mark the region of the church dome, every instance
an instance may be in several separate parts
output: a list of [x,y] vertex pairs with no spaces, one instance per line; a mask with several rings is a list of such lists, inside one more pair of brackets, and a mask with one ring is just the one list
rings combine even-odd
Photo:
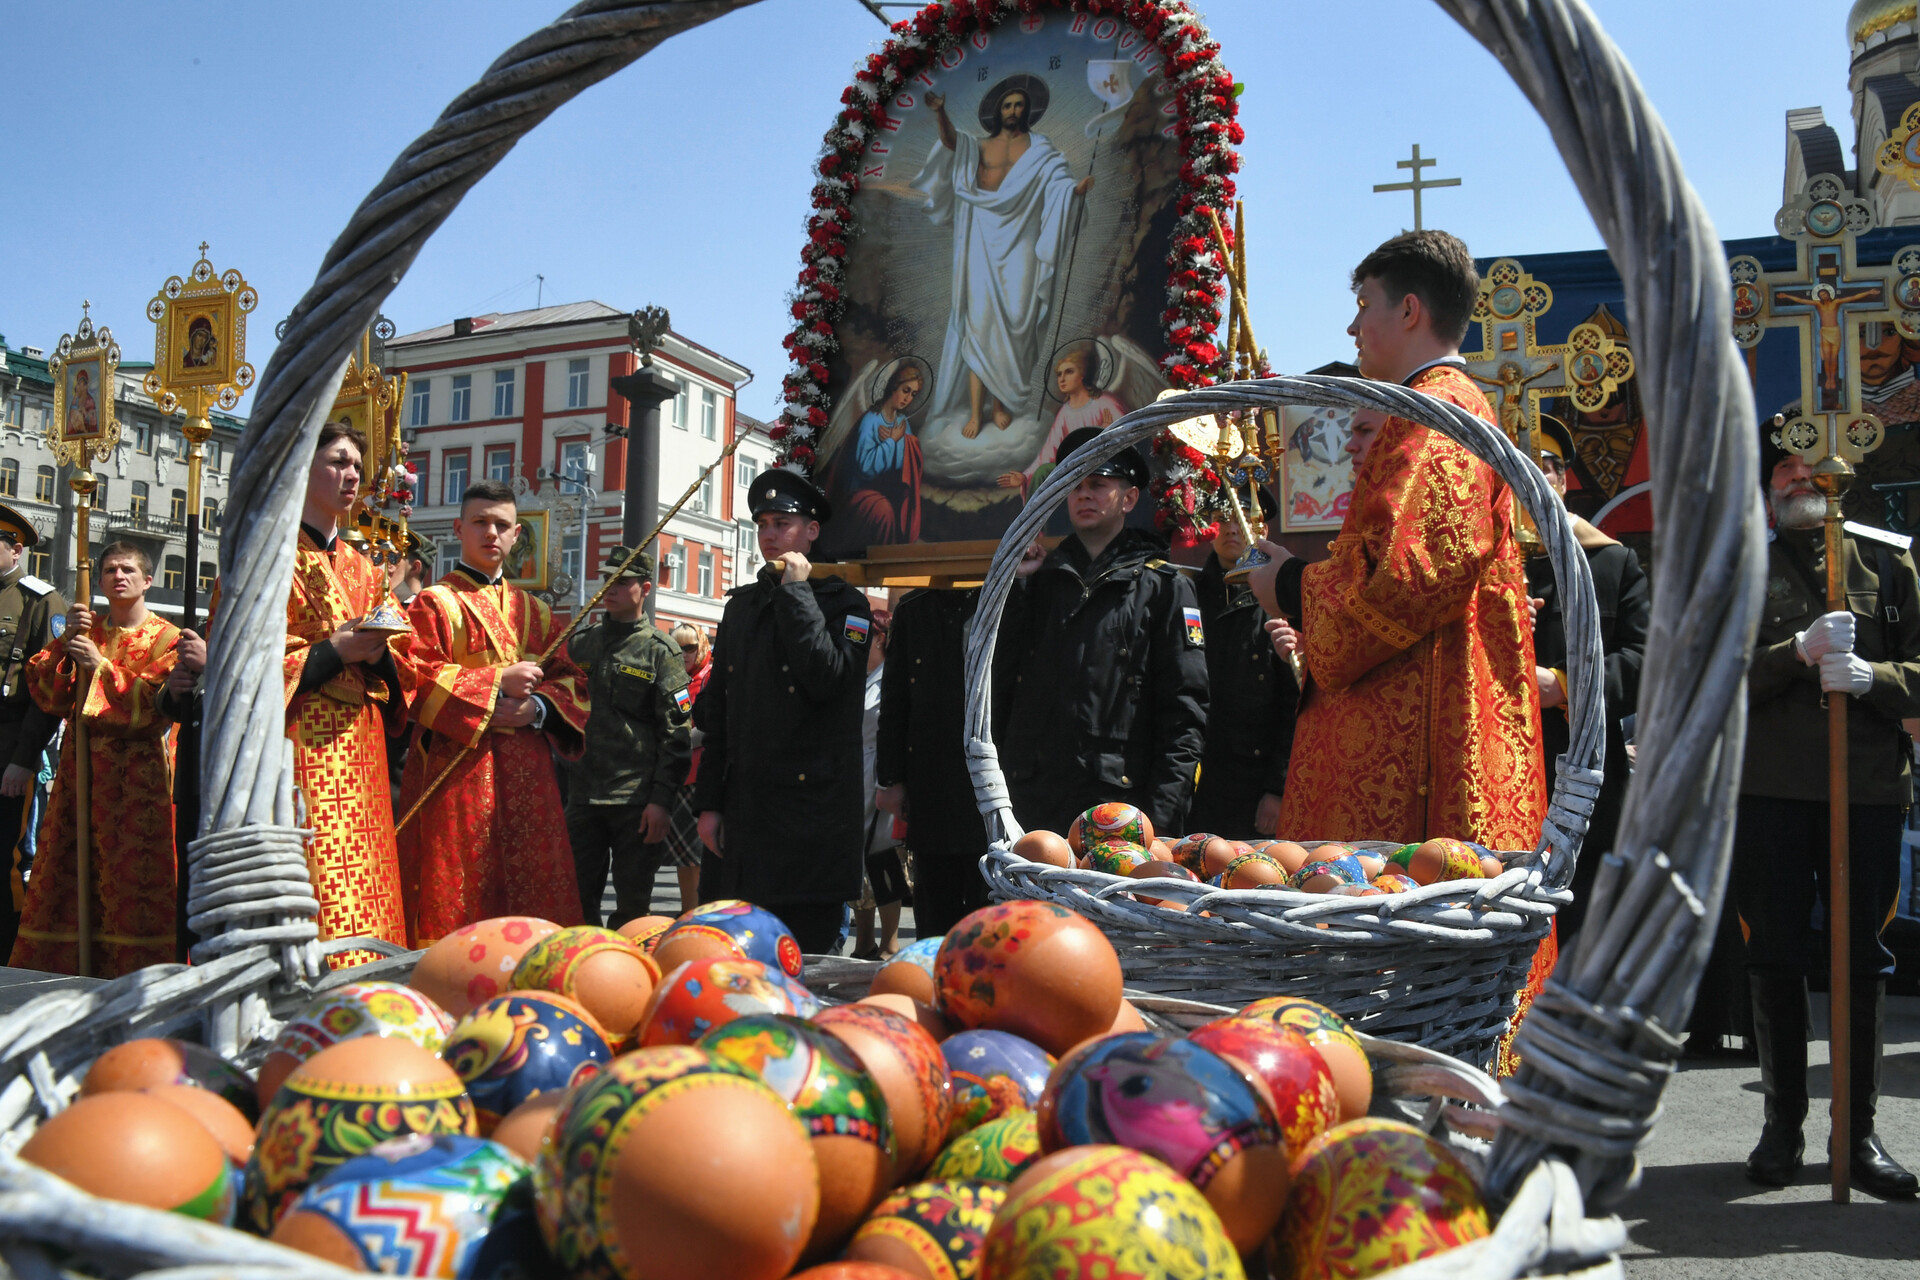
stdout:
[[1897,26],[1908,28],[1899,35],[1910,34],[1916,20],[1916,0],[1855,0],[1847,19],[1847,32],[1850,47],[1859,45],[1874,36]]

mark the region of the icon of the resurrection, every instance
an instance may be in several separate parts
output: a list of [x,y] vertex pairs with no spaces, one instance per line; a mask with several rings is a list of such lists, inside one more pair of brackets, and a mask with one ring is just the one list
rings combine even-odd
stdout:
[[1169,250],[1181,183],[1176,100],[1151,41],[1120,18],[1057,12],[1022,16],[970,36],[890,101],[884,126],[866,149],[853,211],[839,352],[829,362],[832,405],[814,469],[836,506],[820,549],[831,557],[859,557],[868,545],[998,538],[1052,463],[1060,440],[1077,427],[1107,425],[1163,390],[1161,315],[1166,306]]

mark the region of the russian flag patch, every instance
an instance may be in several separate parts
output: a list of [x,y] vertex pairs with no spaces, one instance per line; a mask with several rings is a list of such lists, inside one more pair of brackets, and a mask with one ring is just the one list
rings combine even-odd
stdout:
[[674,691],[671,696],[677,709],[683,713],[689,713],[692,705],[693,700],[687,687],[683,687]]
[[847,640],[859,645],[865,645],[869,639],[871,623],[869,619],[856,615],[848,615],[844,621],[844,635]]
[[1194,607],[1183,607],[1183,613],[1187,643],[1190,648],[1204,648],[1204,636],[1201,611]]

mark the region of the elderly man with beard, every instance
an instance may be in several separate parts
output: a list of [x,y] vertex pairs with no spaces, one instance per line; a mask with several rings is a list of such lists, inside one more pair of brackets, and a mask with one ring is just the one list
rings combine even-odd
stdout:
[[1747,964],[1765,1107],[1764,1131],[1746,1165],[1748,1179],[1769,1187],[1791,1184],[1804,1159],[1802,1127],[1807,1111],[1808,970],[1814,949],[1812,899],[1828,897],[1827,697],[1852,697],[1848,726],[1851,851],[1851,1151],[1831,1155],[1850,1160],[1853,1185],[1881,1198],[1912,1197],[1917,1180],[1888,1154],[1873,1130],[1880,1079],[1884,1001],[1894,958],[1880,937],[1898,894],[1901,827],[1910,792],[1908,747],[1900,720],[1920,714],[1920,584],[1906,538],[1848,521],[1844,529],[1844,576],[1850,609],[1826,611],[1825,500],[1815,491],[1808,462],[1780,451],[1768,425],[1763,442],[1772,524],[1766,600],[1748,677],[1749,720],[1730,887],[1747,934]]

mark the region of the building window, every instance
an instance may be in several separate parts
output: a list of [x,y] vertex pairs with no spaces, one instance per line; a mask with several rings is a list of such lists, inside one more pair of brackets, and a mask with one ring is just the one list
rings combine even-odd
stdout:
[[165,557],[162,583],[163,589],[170,591],[178,591],[183,589],[184,581],[184,557],[170,555]]
[[48,466],[39,466],[36,471],[35,492],[35,501],[50,504],[55,503],[55,491],[56,473],[55,468]]
[[5,406],[4,420],[7,425],[17,428],[22,427],[23,409],[21,400],[17,394],[7,399]]
[[151,424],[143,421],[135,420],[134,425],[134,443],[136,451],[141,454],[151,454],[153,445]]
[[431,407],[431,379],[423,378],[413,384],[410,393],[410,425],[414,427],[427,426]]
[[583,483],[588,481],[589,442],[584,440],[561,443],[561,476]]
[[563,533],[561,545],[561,572],[578,582],[581,578],[582,536],[581,532]]
[[95,489],[91,504],[94,510],[103,512],[108,509],[109,483],[105,478],[96,477]]
[[52,558],[50,550],[45,550],[37,548],[29,551],[28,562],[28,573],[44,580],[50,578],[52,571]]
[[0,495],[10,498],[18,497],[19,464],[16,459],[0,460]]
[[737,458],[736,465],[737,482],[742,488],[749,487],[758,473],[758,466],[755,460],[748,458]]
[[184,459],[188,453],[187,443],[183,433],[177,428],[168,427],[166,434],[166,448],[177,458]]
[[170,498],[169,519],[176,524],[184,524],[187,517],[187,495],[185,490],[179,489],[173,489]]
[[717,398],[714,390],[702,388],[700,430],[702,436],[707,439],[715,439],[717,432]]
[[666,555],[662,562],[662,577],[661,586],[669,590],[684,589],[686,581],[686,552],[684,544],[676,544]]
[[515,372],[512,368],[493,371],[493,418],[506,418],[514,415]]
[[220,440],[209,440],[206,444],[206,461],[209,469],[216,472],[220,471],[222,467],[223,449]]
[[709,512],[713,507],[712,474],[708,472],[702,476],[695,501],[694,509],[699,512]]
[[714,560],[714,551],[710,548],[702,548],[698,555],[698,594],[704,597],[713,596]]
[[217,529],[219,523],[217,502],[212,499],[203,499],[200,521],[202,531],[212,531]]
[[503,483],[511,483],[513,468],[513,450],[511,446],[489,447],[486,451],[486,473],[488,480]]
[[687,430],[689,425],[690,407],[690,385],[683,379],[674,378],[678,390],[673,402],[672,426],[682,430]]
[[212,561],[201,561],[199,565],[198,582],[198,588],[201,593],[210,593],[213,589],[217,573],[217,564]]
[[465,451],[446,453],[444,467],[443,502],[447,505],[459,505],[462,494],[469,485],[469,454]]
[[456,423],[468,422],[471,417],[471,375],[462,374],[453,377],[448,421]]
[[148,512],[149,494],[149,485],[143,481],[134,481],[131,485],[131,495],[129,513],[136,522],[144,522]]
[[567,408],[572,409],[584,408],[588,405],[589,382],[589,359],[571,359],[568,364],[567,399]]

